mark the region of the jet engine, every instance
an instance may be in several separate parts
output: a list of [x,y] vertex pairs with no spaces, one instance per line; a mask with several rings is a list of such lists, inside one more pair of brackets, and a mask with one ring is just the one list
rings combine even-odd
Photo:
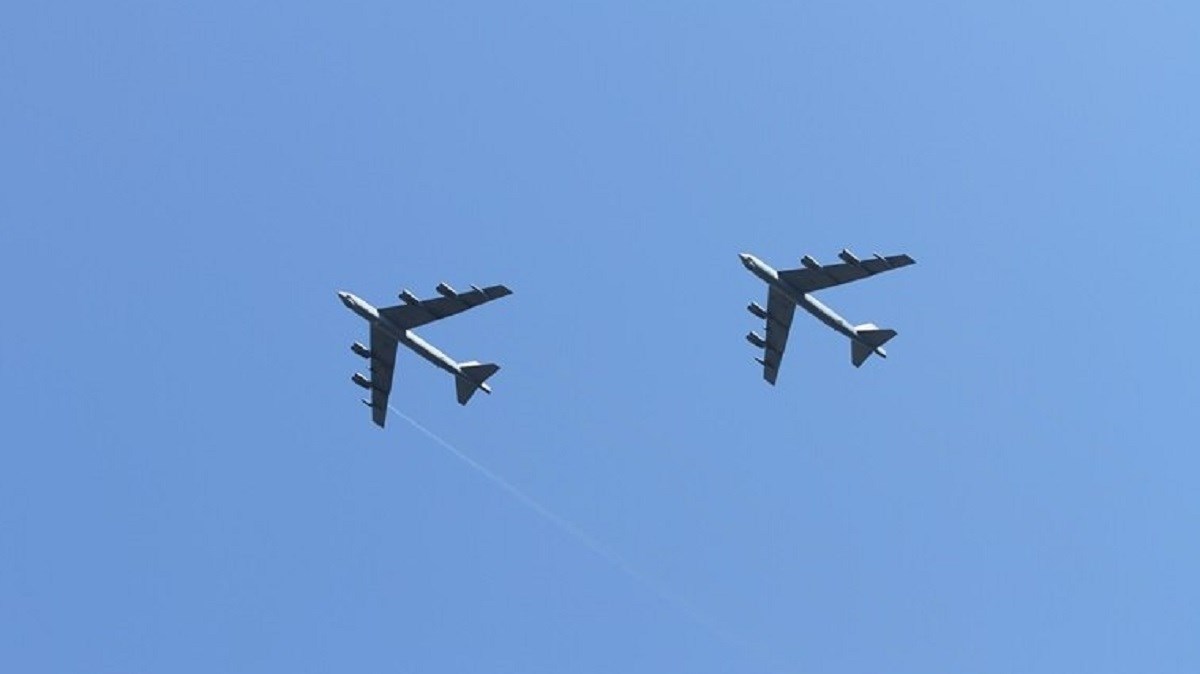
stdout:
[[767,311],[762,306],[752,301],[747,307],[748,312],[761,319],[767,319],[768,315]]
[[860,266],[860,260],[848,249],[843,249],[838,255],[838,257],[848,264],[856,266]]
[[358,342],[354,342],[350,347],[353,353],[365,359],[369,359],[371,356],[371,351],[364,345]]
[[747,341],[758,348],[767,348],[767,343],[762,337],[755,332],[751,332],[746,335]]
[[800,260],[803,266],[809,269],[816,270],[821,269],[822,265],[815,259],[808,255],[806,255]]
[[457,292],[451,287],[447,284],[443,282],[444,283],[439,283],[436,287],[437,292],[445,297],[452,298],[457,296]]
[[413,294],[409,290],[405,289],[399,294],[399,298],[404,302],[409,305],[415,305],[420,304],[420,300]]
[[373,387],[372,382],[360,373],[355,372],[351,378],[354,383],[365,389],[370,389]]

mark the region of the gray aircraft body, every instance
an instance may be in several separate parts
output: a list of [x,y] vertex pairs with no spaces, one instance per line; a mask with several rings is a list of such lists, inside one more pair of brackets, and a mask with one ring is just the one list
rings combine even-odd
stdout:
[[839,253],[841,264],[822,265],[808,255],[801,258],[803,268],[777,271],[753,255],[745,253],[739,255],[744,266],[769,286],[767,309],[753,302],[747,309],[766,323],[765,338],[752,331],[746,338],[751,344],[764,350],[764,357],[755,359],[763,366],[763,378],[771,384],[775,383],[787,342],[795,308],[799,306],[825,324],[851,340],[851,361],[858,368],[872,354],[887,357],[883,345],[897,334],[894,330],[879,328],[873,324],[853,325],[811,295],[815,291],[851,282],[916,263],[909,255],[877,256],[870,259],[861,260],[845,249]]
[[370,361],[371,378],[356,372],[351,378],[354,383],[371,391],[371,399],[362,402],[372,408],[374,422],[382,428],[385,424],[398,344],[402,344],[435,366],[455,376],[458,403],[465,405],[477,390],[492,392],[486,381],[500,368],[495,363],[457,362],[413,332],[414,328],[436,321],[510,294],[510,290],[502,285],[480,288],[473,285],[470,291],[458,292],[441,282],[436,288],[441,297],[421,300],[406,290],[399,294],[403,304],[378,309],[350,292],[337,292],[343,304],[370,323],[370,348],[356,342],[351,347],[352,352]]

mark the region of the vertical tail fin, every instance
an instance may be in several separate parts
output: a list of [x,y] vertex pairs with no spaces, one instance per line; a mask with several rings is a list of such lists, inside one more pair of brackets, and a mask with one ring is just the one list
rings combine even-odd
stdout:
[[857,338],[851,341],[852,353],[852,364],[856,367],[860,367],[870,355],[877,354],[882,357],[886,357],[886,351],[881,347],[898,334],[895,330],[879,328],[873,324],[868,323],[855,327]]
[[490,393],[491,388],[484,382],[501,368],[497,365],[492,363],[480,363],[472,361],[460,364],[461,375],[456,378],[456,387],[457,399],[460,404],[466,405],[477,390],[482,390],[486,393]]

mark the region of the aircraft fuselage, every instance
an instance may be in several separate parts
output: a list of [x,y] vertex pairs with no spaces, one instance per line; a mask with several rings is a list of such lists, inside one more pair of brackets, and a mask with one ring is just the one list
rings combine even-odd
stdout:
[[[799,291],[781,278],[777,271],[758,258],[746,253],[742,259],[747,268],[755,275],[826,325],[854,341],[864,343],[857,333],[856,328],[840,315],[808,293]],[[882,349],[871,348],[881,355]]]
[[443,352],[424,340],[411,330],[403,330],[382,316],[375,307],[351,293],[339,293],[339,296],[347,307],[376,327],[435,366],[457,377],[462,377],[463,373],[459,364]]

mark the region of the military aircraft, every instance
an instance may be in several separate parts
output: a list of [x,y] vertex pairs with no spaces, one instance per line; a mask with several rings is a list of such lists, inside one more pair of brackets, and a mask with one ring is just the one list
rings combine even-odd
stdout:
[[764,350],[764,357],[755,359],[764,366],[763,375],[768,384],[775,384],[796,306],[801,307],[827,325],[851,339],[851,361],[857,368],[872,354],[887,357],[883,345],[898,334],[894,330],[882,329],[871,323],[854,326],[809,294],[819,290],[855,281],[887,271],[914,264],[915,260],[904,254],[884,257],[877,254],[870,259],[861,260],[845,248],[839,253],[841,264],[823,265],[807,255],[800,260],[804,268],[777,271],[753,255],[745,253],[739,255],[744,266],[756,276],[766,282],[769,288],[767,309],[752,301],[747,308],[752,314],[766,321],[766,338],[752,331],[745,337],[753,345]]
[[372,409],[374,422],[382,428],[385,424],[398,344],[403,344],[436,366],[454,375],[458,402],[464,406],[477,390],[492,391],[485,381],[500,368],[495,363],[457,362],[412,332],[414,328],[442,319],[512,293],[506,286],[498,285],[481,288],[472,285],[470,291],[458,292],[443,282],[435,287],[440,297],[421,300],[406,289],[398,295],[404,304],[378,309],[355,295],[342,291],[337,293],[343,304],[370,323],[370,349],[357,341],[350,347],[354,353],[370,361],[371,379],[357,372],[351,378],[354,383],[371,391],[371,401],[361,401]]

